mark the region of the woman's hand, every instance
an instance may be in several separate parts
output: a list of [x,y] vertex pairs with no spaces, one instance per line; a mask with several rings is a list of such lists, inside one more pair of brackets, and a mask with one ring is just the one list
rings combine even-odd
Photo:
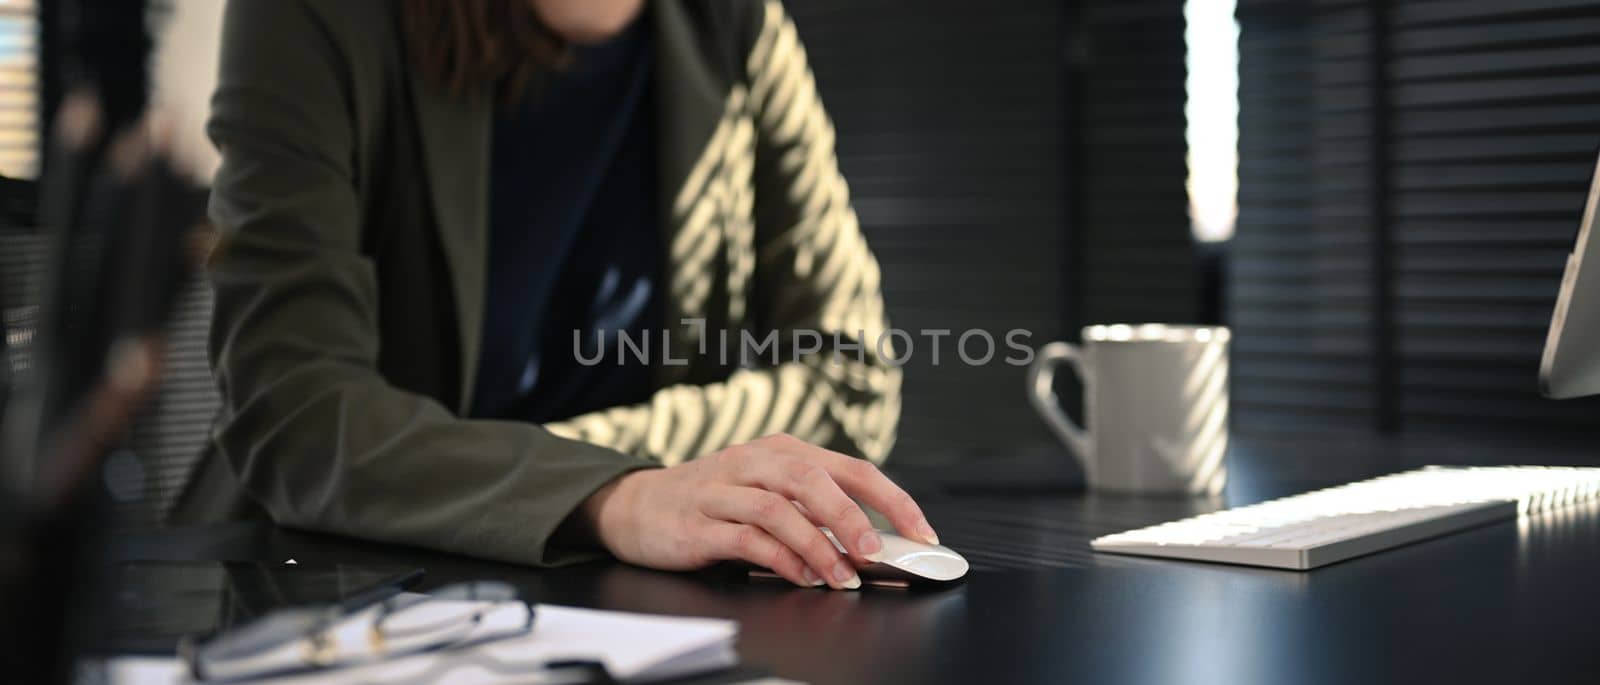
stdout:
[[768,568],[798,585],[854,589],[861,585],[853,563],[840,554],[817,526],[827,526],[857,562],[876,561],[883,543],[854,497],[886,515],[897,531],[908,538],[937,544],[936,535],[913,499],[868,462],[820,448],[780,433],[669,468],[632,472],[607,485],[584,502],[582,510],[604,547],[621,560],[648,567],[672,570],[696,569],[723,560],[744,560]]

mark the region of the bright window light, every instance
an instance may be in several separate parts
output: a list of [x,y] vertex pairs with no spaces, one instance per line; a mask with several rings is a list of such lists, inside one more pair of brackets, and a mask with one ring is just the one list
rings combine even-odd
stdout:
[[1187,74],[1186,130],[1188,174],[1187,184],[1192,229],[1196,239],[1205,242],[1220,242],[1232,238],[1237,215],[1238,169],[1238,47],[1239,27],[1235,17],[1235,0],[1186,0],[1184,12],[1186,18]]
[[36,7],[34,0],[0,0],[0,175],[16,178],[33,179],[37,172],[37,80],[35,76],[37,41]]

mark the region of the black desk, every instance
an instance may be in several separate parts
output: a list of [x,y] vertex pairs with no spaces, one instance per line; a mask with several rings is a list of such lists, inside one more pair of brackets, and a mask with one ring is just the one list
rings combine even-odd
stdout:
[[[487,576],[515,582],[538,601],[634,611],[727,617],[742,623],[739,651],[746,664],[812,683],[925,682],[1157,683],[1598,682],[1600,673],[1600,514],[1591,508],[1529,521],[1501,523],[1304,573],[1091,554],[1086,542],[1094,536],[1218,508],[1224,501],[1161,500],[1049,492],[1049,475],[1024,477],[1036,486],[1026,494],[985,492],[981,479],[958,477],[966,486],[951,493],[949,469],[919,468],[899,473],[923,503],[946,543],[967,554],[975,569],[964,584],[941,591],[827,592],[738,579],[726,573],[668,574],[607,563],[543,571],[243,523],[134,536],[117,545],[120,557],[413,564],[427,567],[430,584]],[[1257,439],[1241,441],[1229,457],[1233,473],[1226,504],[1238,504],[1427,463],[1516,462],[1519,456],[1462,445]],[[1525,461],[1579,463],[1586,457],[1575,453]],[[1041,464],[1010,464],[1017,474]]]

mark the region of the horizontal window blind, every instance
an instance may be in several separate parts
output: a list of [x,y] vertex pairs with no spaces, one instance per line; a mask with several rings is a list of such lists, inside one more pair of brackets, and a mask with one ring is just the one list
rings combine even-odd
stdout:
[[1600,22],[1600,1],[1520,0],[1516,2],[1399,2],[1390,11],[1387,28],[1392,58],[1387,68],[1392,107],[1386,114],[1394,134],[1391,154],[1396,338],[1400,414],[1408,426],[1537,424],[1600,436],[1600,401],[1552,402],[1537,396],[1534,380],[1562,270],[1577,229],[1600,142],[1600,48],[1595,31]]
[[1073,51],[1080,61],[1076,103],[1068,121],[1075,120],[1075,208],[1068,231],[1076,242],[1078,277],[1074,279],[1080,324],[1132,322],[1193,322],[1197,314],[1198,275],[1188,209],[1185,125],[1185,57],[1183,0],[1100,0],[1083,3],[1073,37],[1083,43]]
[[39,102],[38,77],[38,18],[34,0],[4,0],[0,5],[0,175],[12,178],[32,179],[37,173]]
[[1565,258],[1572,245],[1600,142],[1600,51],[1592,40],[1600,23],[1600,0],[1529,0],[1524,2],[1321,0],[1243,0],[1241,4],[1241,183],[1239,232],[1233,248],[1231,315],[1238,331],[1235,390],[1239,418],[1452,432],[1532,427],[1587,438],[1600,436],[1600,401],[1553,402],[1537,396],[1537,367]]
[[[1298,0],[1241,0],[1237,6],[1240,23],[1239,212],[1235,237],[1230,244],[1229,322],[1234,330],[1231,390],[1235,423],[1248,427],[1368,429],[1374,416],[1370,241],[1360,213],[1366,188],[1361,172],[1362,158],[1349,150],[1352,135],[1361,135],[1360,113],[1335,97],[1359,87],[1361,66],[1336,51],[1351,49],[1344,37],[1319,30],[1306,2]],[[1332,74],[1323,64],[1340,65]]]
[[[1036,332],[1035,347],[1060,335],[1063,165],[1060,4],[1043,0],[1010,0],[982,5],[945,0],[918,3],[914,9],[889,0],[786,2],[808,51],[821,96],[836,125],[839,161],[865,234],[881,264],[890,324],[915,336],[916,352],[905,368],[904,405],[894,461],[909,462],[958,454],[995,454],[1020,445],[1047,443],[1052,439],[1025,402],[1023,369],[1002,363],[1005,332],[1016,327]],[[1000,346],[993,364],[967,366],[954,356],[954,336],[943,338],[937,367],[924,329],[987,329]]]

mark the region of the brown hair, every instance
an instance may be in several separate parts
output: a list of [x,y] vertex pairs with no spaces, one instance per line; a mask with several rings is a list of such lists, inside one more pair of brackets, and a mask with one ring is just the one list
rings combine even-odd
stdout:
[[560,66],[565,60],[566,48],[565,42],[543,25],[529,0],[404,0],[404,25],[418,66],[429,83],[456,96],[472,99],[497,96],[504,102],[514,101],[546,70]]

